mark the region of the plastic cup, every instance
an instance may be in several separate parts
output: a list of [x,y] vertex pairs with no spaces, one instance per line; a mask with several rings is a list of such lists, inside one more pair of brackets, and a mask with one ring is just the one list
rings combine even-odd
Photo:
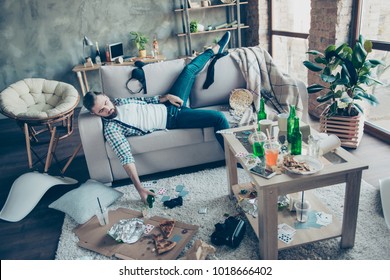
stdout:
[[263,157],[264,155],[264,148],[263,146],[266,139],[266,135],[262,132],[257,131],[253,136],[253,144],[252,146],[253,150],[253,154],[258,157]]
[[268,141],[263,144],[264,149],[264,152],[265,156],[266,164],[268,167],[272,167],[277,165],[280,146],[280,144],[276,141]]
[[109,220],[108,211],[106,208],[102,208],[102,212],[99,208],[95,213],[98,219],[100,225],[103,226],[107,225],[109,224]]
[[309,212],[310,208],[310,205],[308,201],[296,201],[294,204],[294,206],[296,210],[296,218],[298,222],[304,223],[308,221]]

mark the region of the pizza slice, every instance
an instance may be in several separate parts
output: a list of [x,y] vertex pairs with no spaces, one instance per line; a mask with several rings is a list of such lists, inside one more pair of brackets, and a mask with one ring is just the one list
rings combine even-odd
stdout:
[[165,239],[161,234],[154,236],[155,246],[158,254],[160,255],[167,252],[171,250],[175,247],[177,243],[176,242]]
[[164,220],[160,222],[159,227],[165,238],[169,238],[171,235],[173,231],[175,225],[175,221],[173,220]]

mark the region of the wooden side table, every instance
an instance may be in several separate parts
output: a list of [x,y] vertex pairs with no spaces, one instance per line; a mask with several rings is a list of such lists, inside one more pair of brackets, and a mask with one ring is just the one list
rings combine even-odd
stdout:
[[83,97],[89,90],[89,86],[87,76],[87,72],[94,71],[98,71],[102,65],[119,66],[125,66],[134,65],[134,64],[137,60],[141,61],[145,63],[154,63],[164,61],[167,59],[165,57],[160,55],[156,58],[150,57],[143,58],[143,59],[135,57],[130,59],[129,61],[124,61],[123,63],[107,62],[106,62],[101,65],[95,64],[92,66],[85,66],[81,64],[75,66],[72,70],[72,71],[76,73],[80,86]]
[[[323,169],[312,175],[299,175],[287,173],[275,176],[269,179],[265,179],[249,172],[242,159],[235,156],[236,154],[248,152],[235,135],[230,134],[223,134],[225,145],[225,152],[228,180],[228,186],[231,197],[240,195],[240,189],[254,187],[258,195],[258,214],[256,219],[251,215],[246,215],[259,240],[259,251],[261,259],[278,259],[278,250],[326,239],[341,237],[340,247],[345,248],[350,248],[354,246],[359,202],[362,171],[368,169],[367,165],[342,148],[338,148],[331,156],[338,159],[325,165]],[[293,226],[295,215],[287,214],[283,211],[278,211],[277,206],[278,196],[303,191],[307,191],[341,183],[345,183],[345,190],[343,219],[341,223],[336,222],[318,230],[302,229],[294,235],[294,239],[291,243],[286,244],[278,240],[278,224],[283,222]],[[251,178],[251,183],[238,183],[237,166],[239,161]],[[310,200],[312,208],[331,213],[321,202],[313,196]],[[237,133],[247,130],[252,130],[254,126],[232,128],[230,132]]]

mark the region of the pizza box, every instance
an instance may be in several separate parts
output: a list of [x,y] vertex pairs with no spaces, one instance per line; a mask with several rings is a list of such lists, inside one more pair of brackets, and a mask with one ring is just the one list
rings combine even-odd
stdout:
[[101,227],[96,216],[95,216],[85,223],[75,228],[74,232],[79,239],[78,245],[89,250],[99,253],[108,257],[114,257],[120,259],[149,260],[172,260],[176,259],[197,231],[199,226],[187,224],[177,221],[171,236],[168,240],[179,240],[176,245],[171,251],[158,255],[155,249],[155,245],[153,239],[148,235],[144,235],[136,242],[132,244],[123,243],[119,243],[110,236],[107,233],[112,226],[122,219],[140,218],[144,220],[144,224],[151,224],[155,226],[149,234],[159,234],[161,233],[158,227],[159,223],[167,218],[156,216],[145,219],[142,218],[142,213],[138,211],[123,208],[119,208],[114,211],[109,211],[109,224]]

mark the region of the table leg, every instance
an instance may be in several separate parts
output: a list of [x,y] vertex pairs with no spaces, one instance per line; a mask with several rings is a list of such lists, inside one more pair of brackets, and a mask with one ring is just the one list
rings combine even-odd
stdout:
[[351,248],[354,246],[356,230],[359,203],[361,183],[362,171],[351,173],[347,174],[346,186],[344,204],[344,209],[342,227],[341,248]]
[[83,73],[84,84],[87,92],[89,91],[89,86],[86,74],[85,70]]
[[225,154],[225,158],[227,171],[227,178],[230,198],[233,198],[234,194],[233,193],[232,186],[238,184],[237,165],[237,160],[235,156],[226,141],[224,143]]
[[79,82],[83,97],[84,95],[85,97],[85,93],[86,93],[84,84],[81,72],[79,71],[80,72],[76,72],[77,77]]
[[278,195],[275,190],[265,190],[260,187],[257,187],[258,195],[258,221],[259,243],[259,250],[261,259],[270,260],[276,260],[278,257],[278,237],[277,239],[278,214],[276,204],[277,206]]

